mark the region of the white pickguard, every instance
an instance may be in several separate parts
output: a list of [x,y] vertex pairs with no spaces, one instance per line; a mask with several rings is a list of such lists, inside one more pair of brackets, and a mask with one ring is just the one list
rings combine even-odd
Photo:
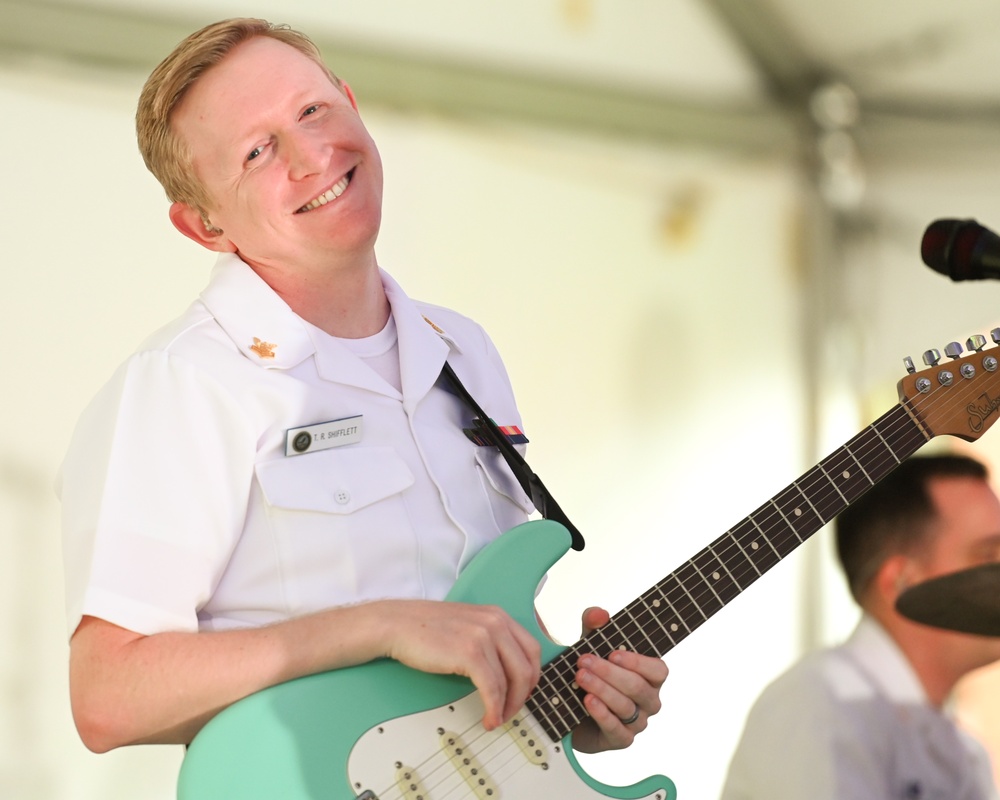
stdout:
[[[487,732],[481,724],[483,709],[478,693],[474,692],[453,703],[384,722],[360,736],[348,758],[348,777],[357,794],[380,800],[548,800],[608,797],[581,779],[566,753],[564,742],[554,743],[525,709],[504,727]],[[646,796],[645,800],[665,800],[665,792],[660,790]]]

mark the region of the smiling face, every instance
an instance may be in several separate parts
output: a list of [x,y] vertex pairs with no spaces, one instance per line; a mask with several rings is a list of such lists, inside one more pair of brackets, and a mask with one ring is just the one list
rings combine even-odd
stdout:
[[374,266],[373,249],[381,218],[382,170],[378,151],[361,120],[350,92],[339,89],[320,66],[289,45],[263,36],[242,43],[199,79],[180,102],[170,122],[191,153],[193,169],[212,202],[206,214],[215,232],[202,225],[200,211],[175,203],[170,216],[180,231],[212,250],[235,252],[261,274],[306,275],[352,265]]

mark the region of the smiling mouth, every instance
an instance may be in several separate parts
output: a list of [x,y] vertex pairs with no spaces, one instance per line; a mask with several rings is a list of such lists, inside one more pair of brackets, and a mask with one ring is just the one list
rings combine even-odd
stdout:
[[298,209],[295,213],[303,213],[313,210],[334,200],[343,194],[350,183],[354,171],[352,170],[326,192]]

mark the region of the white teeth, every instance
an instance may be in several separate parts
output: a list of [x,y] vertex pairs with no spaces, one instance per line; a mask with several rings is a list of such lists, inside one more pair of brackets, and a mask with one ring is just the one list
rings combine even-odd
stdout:
[[312,210],[333,200],[340,196],[346,189],[350,182],[349,176],[344,176],[341,180],[325,193],[299,209],[299,213]]

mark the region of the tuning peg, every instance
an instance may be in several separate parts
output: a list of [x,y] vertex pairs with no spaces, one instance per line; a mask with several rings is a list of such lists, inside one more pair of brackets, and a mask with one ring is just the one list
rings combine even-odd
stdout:
[[992,339],[995,343],[1000,344],[1000,328],[993,328],[990,333]]
[[964,350],[962,345],[956,341],[952,341],[945,348],[945,354],[952,359],[956,359],[960,357]]
[[[941,356],[940,350],[932,349],[931,350],[925,351],[923,355],[923,360],[926,365],[931,367],[935,366],[939,363]],[[999,333],[1000,329],[997,329]]]
[[913,360],[910,356],[906,356],[903,360],[907,373],[914,374],[916,370]]
[[985,346],[987,341],[984,335],[978,334],[974,334],[966,341],[966,346],[969,351],[980,352]]

